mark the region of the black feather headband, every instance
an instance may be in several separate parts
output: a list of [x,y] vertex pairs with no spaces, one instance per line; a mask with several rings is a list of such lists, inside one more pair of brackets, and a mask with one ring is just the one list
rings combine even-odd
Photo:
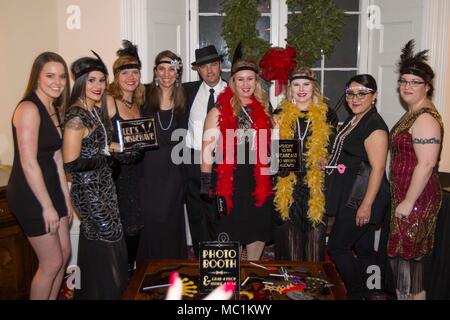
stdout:
[[101,58],[95,51],[91,50],[91,52],[98,58],[96,59],[92,59],[91,63],[84,68],[78,71],[75,75],[75,79],[77,79],[87,73],[94,71],[99,71],[105,74],[106,75],[108,75],[107,67],[106,66]]
[[424,50],[414,54],[415,41],[412,38],[405,46],[401,51],[400,60],[397,65],[398,67],[398,71],[400,75],[407,74],[412,74],[421,77],[425,82],[430,83],[434,77],[434,73],[431,67],[427,64],[428,56],[428,50]]
[[118,50],[117,52],[117,56],[120,57],[124,56],[128,56],[132,57],[136,59],[137,63],[130,63],[124,64],[114,69],[114,74],[123,70],[128,69],[141,69],[142,65],[141,61],[138,54],[137,46],[133,45],[130,41],[126,40],[123,40],[122,43],[123,48]]

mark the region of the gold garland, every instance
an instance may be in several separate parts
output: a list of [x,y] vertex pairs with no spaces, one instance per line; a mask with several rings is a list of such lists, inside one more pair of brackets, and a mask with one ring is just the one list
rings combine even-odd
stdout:
[[[284,99],[280,104],[281,112],[277,117],[276,121],[280,124],[279,128],[280,132],[280,139],[293,139],[296,127],[296,119],[304,117],[309,117],[312,134],[307,138],[306,147],[306,172],[305,180],[310,192],[310,196],[308,202],[309,209],[307,215],[314,228],[322,221],[325,209],[325,198],[323,190],[324,180],[324,171],[318,168],[319,161],[323,159],[327,159],[328,151],[329,137],[331,133],[331,127],[327,122],[326,115],[328,109],[321,98],[317,104],[311,103],[307,113],[302,113],[296,105]],[[296,173],[292,172],[286,177],[278,177],[275,189],[275,194],[274,203],[283,220],[289,219],[289,209],[293,202],[293,193],[297,180]]]

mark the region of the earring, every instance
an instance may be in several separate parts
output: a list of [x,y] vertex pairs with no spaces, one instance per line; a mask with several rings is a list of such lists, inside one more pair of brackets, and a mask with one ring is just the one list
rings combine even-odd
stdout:
[[296,104],[296,101],[294,97],[292,97],[292,101],[291,99],[292,104]]
[[179,83],[180,83],[178,78],[176,81],[176,87],[179,87]]
[[157,86],[158,88],[159,84],[159,81],[157,77],[155,80],[156,87]]

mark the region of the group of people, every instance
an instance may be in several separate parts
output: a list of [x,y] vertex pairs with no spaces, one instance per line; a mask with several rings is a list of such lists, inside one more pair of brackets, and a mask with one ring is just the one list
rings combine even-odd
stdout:
[[[431,252],[437,213],[440,207],[441,193],[437,173],[443,130],[442,121],[432,102],[434,72],[426,62],[426,52],[413,53],[413,40],[404,47],[399,65],[398,89],[407,111],[389,134],[388,127],[376,109],[377,83],[369,74],[356,75],[347,81],[344,94],[351,114],[339,127],[336,113],[326,105],[314,72],[308,68],[299,68],[291,72],[284,99],[274,111],[259,75],[258,64],[242,59],[233,60],[230,81],[221,78],[223,58],[212,45],[198,49],[192,66],[200,76],[200,81],[181,83],[183,64],[179,56],[168,50],[160,52],[154,60],[153,81],[146,86],[141,83],[141,64],[136,46],[125,40],[113,67],[113,81],[108,85],[108,71],[100,56],[80,58],[71,65],[74,87],[69,89],[69,71],[63,59],[55,53],[46,52],[36,57],[24,97],[15,110],[12,121],[15,150],[14,164],[7,192],[9,203],[39,259],[39,267],[32,281],[30,299],[56,299],[70,254],[69,226],[75,210],[81,218],[78,262],[81,272],[81,290],[76,290],[75,299],[118,299],[126,286],[130,269],[146,259],[185,259],[188,255],[184,209],[185,204],[195,256],[199,255],[199,243],[218,240],[219,234],[246,247],[246,260],[259,260],[267,243],[274,242],[276,259],[296,261],[323,261],[328,250],[346,286],[349,299],[367,298],[367,267],[384,261],[391,266],[399,299],[425,298],[424,265]],[[142,118],[154,117],[159,146],[155,149],[120,152],[116,121]],[[299,148],[299,171],[271,170],[271,146],[277,139],[295,141]],[[374,249],[375,230],[383,226],[378,251],[385,259],[377,259]],[[390,183],[385,172],[389,146],[391,146]],[[329,217],[335,217],[327,243],[326,238]],[[65,172],[71,174],[70,192]],[[185,135],[175,135],[183,128]]]

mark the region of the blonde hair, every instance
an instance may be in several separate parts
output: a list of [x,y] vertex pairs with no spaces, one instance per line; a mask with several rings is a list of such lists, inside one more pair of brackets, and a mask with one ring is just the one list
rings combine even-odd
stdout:
[[[301,67],[301,68],[295,70],[291,73],[290,78],[290,79],[297,76],[305,76],[314,79],[314,81],[311,81],[312,87],[313,85],[313,90],[312,101],[316,104],[322,96],[319,84],[317,80],[316,74],[309,68],[305,67]],[[286,88],[286,100],[291,101],[293,97],[292,94],[292,81],[288,81],[290,82]]]
[[268,95],[265,91],[262,86],[261,79],[256,72],[257,68],[255,64],[251,62],[242,60],[235,63],[232,68],[232,75],[229,82],[229,85],[233,92],[233,97],[230,103],[233,109],[234,116],[239,116],[242,111],[242,104],[238,95],[237,94],[235,78],[236,74],[240,71],[239,68],[246,67],[251,68],[254,70],[246,69],[242,69],[245,70],[255,71],[255,86],[254,96],[258,102],[262,104],[266,113],[266,114],[270,115],[269,111],[269,99]]
[[[117,58],[113,65],[114,75],[114,79],[109,85],[107,89],[108,94],[112,96],[113,98],[118,99],[122,99],[123,95],[122,91],[118,82],[118,78],[120,74],[120,71],[117,71],[120,66],[133,63],[138,64],[137,59],[131,56],[125,55],[126,56],[121,56]],[[145,92],[145,88],[143,84],[139,83],[138,87],[136,89],[133,94],[133,100],[139,108],[143,105],[144,101]]]

